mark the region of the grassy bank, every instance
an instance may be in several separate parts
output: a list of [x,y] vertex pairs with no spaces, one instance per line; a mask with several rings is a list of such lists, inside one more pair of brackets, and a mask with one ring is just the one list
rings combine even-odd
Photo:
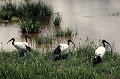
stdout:
[[17,51],[7,52],[1,51],[0,54],[0,79],[119,79],[120,77],[120,56],[112,52],[106,52],[106,54],[103,59],[103,63],[101,63],[97,65],[94,67],[92,65],[92,60],[94,53],[95,48],[89,45],[85,45],[81,47],[74,50],[68,51],[69,55],[68,59],[64,60],[56,61],[52,61],[51,54],[52,56],[52,52],[51,51],[43,52],[37,51],[33,51],[22,58],[19,57],[19,53]]

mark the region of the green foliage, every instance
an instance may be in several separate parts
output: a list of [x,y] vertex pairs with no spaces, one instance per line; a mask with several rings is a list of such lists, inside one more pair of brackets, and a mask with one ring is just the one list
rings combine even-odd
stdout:
[[[38,33],[40,28],[40,23],[41,25],[45,24],[46,25],[50,23],[52,14],[53,13],[51,7],[50,7],[43,3],[42,2],[34,3],[26,2],[28,3],[22,4],[20,7],[19,5],[16,9],[16,5],[15,5],[10,2],[6,4],[1,7],[0,12],[0,19],[5,20],[18,19],[16,20],[20,19],[22,22],[20,23],[22,23],[20,27],[21,27],[21,32],[24,32],[22,33],[27,32],[34,33]],[[12,18],[15,17],[17,18]]]
[[8,3],[4,5],[3,4],[0,10],[0,19],[5,20],[12,20],[10,19],[14,16],[16,16],[16,5],[15,5],[11,3]]
[[118,11],[111,13],[110,16],[117,16],[115,17],[120,16],[120,12]]
[[72,36],[73,31],[70,29],[68,28],[64,30],[60,29],[55,30],[55,36],[64,37],[68,36]]
[[[29,19],[35,21],[39,21],[37,20],[43,21],[43,19],[42,18],[47,16],[43,14],[45,14],[45,11],[43,11],[48,9],[45,9],[42,3],[40,2],[38,3],[27,3],[22,5],[22,6],[18,8],[18,17],[20,17],[21,19],[21,17],[25,19]],[[47,6],[47,8],[48,8],[48,7]]]
[[37,36],[35,40],[37,44],[48,44],[46,43],[51,44],[52,42],[52,37],[46,36]]
[[85,46],[87,45],[84,45],[79,48],[78,48],[72,50],[72,48],[68,53],[68,57],[66,60],[54,61],[52,59],[52,51],[45,51],[47,52],[39,51],[35,51],[33,50],[32,52],[21,58],[19,57],[19,53],[16,51],[8,52],[0,51],[0,63],[1,61],[0,68],[0,78],[3,79],[41,79],[119,79],[120,77],[120,56],[119,56],[114,52],[108,51],[103,58],[103,62],[98,64],[97,65],[93,67],[92,62],[94,55],[95,48],[91,45]]
[[45,4],[41,2],[35,3],[29,3],[29,2],[25,4],[21,4],[23,5],[19,6],[16,8],[16,5],[15,5],[10,2],[6,4],[1,7],[0,14],[0,18],[4,20],[9,19],[13,16],[17,16],[18,17],[22,20],[22,19],[26,20],[25,19],[36,21],[38,21],[45,22],[49,20],[51,15],[52,15],[52,11],[51,7],[50,7]]
[[21,32],[24,33],[39,33],[41,28],[40,27],[40,23],[35,23],[30,20],[28,21],[23,21],[21,24],[20,29],[21,27]]
[[57,15],[54,20],[53,24],[55,25],[53,26],[60,26],[61,21],[61,17],[58,15]]

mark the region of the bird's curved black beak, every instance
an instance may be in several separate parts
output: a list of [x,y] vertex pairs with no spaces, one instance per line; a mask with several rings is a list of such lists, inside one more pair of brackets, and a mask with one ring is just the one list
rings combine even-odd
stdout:
[[71,43],[73,43],[74,47],[75,45],[73,41],[72,40]]
[[7,43],[7,44],[11,41],[14,39],[10,39]]

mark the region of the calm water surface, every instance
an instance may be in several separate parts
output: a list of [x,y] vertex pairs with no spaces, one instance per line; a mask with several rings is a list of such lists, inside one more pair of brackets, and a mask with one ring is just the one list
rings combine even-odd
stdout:
[[[73,40],[77,45],[80,37],[83,40],[87,38],[87,36],[92,40],[93,40],[97,43],[99,39],[104,39],[110,42],[110,43],[114,43],[115,41],[115,51],[119,51],[120,53],[120,30],[120,16],[117,17],[108,15],[114,12],[119,11],[120,11],[120,1],[118,0],[42,0],[47,3],[47,4],[52,6],[55,13],[58,12],[59,12],[62,17],[62,22],[61,27],[64,28],[69,28],[73,29],[74,32],[78,32],[78,36],[76,39],[74,36]],[[13,24],[15,25],[9,25],[6,27],[5,27],[1,25],[0,28],[0,42],[5,43],[3,46],[4,48],[9,49],[13,49],[15,48],[10,48],[10,45],[7,45],[6,42],[7,41],[12,37],[14,37],[18,40],[21,40],[21,35],[20,31],[18,27],[15,27],[18,25]],[[64,41],[61,42],[65,42],[65,39]],[[14,3],[14,0],[13,1]]]
[[[61,14],[62,18],[62,24],[63,28],[69,27],[70,28],[74,29],[74,31],[78,31],[79,35],[79,38],[86,39],[86,38],[88,35],[90,39],[96,41],[97,43],[99,39],[103,39],[107,40],[111,43],[114,43],[115,41],[115,47],[114,47],[116,51],[120,51],[120,20],[120,16],[117,17],[108,15],[114,12],[119,11],[120,11],[120,1],[118,0],[49,0],[49,3],[47,3],[53,6],[54,13],[55,12],[59,12]],[[76,41],[78,42],[78,39],[73,39]],[[44,0],[47,2],[48,2],[48,0]]]

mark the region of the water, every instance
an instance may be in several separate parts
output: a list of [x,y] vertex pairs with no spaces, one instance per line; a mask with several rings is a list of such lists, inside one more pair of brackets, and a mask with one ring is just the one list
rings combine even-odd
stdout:
[[[79,40],[80,37],[82,40],[86,39],[87,35],[91,40],[94,40],[97,44],[99,39],[104,39],[108,41],[113,44],[115,41],[114,50],[116,51],[120,51],[119,49],[120,45],[119,40],[120,42],[120,30],[119,32],[120,26],[120,16],[117,17],[108,15],[114,12],[119,11],[120,11],[120,1],[118,0],[42,0],[47,3],[47,4],[52,6],[55,13],[58,12],[59,12],[62,17],[62,22],[61,27],[64,28],[69,28],[73,29],[74,32],[78,32],[78,37],[76,38],[74,37],[73,39],[76,44]],[[5,27],[1,25],[0,28],[0,42],[5,43],[3,46],[3,48],[10,49],[15,49],[10,47],[12,46],[9,45],[6,45],[6,41],[8,41],[11,37],[15,37],[17,40],[21,40],[21,35],[20,30],[15,24],[13,25],[9,25]],[[8,31],[9,33],[9,34],[7,33]],[[66,41],[61,41],[64,42]]]
[[[62,18],[62,27],[64,28],[68,27],[74,29],[74,31],[78,31],[79,35],[79,38],[86,39],[86,38],[88,35],[90,39],[96,41],[97,43],[99,39],[104,39],[108,41],[113,44],[115,41],[115,51],[120,51],[119,49],[120,45],[119,40],[120,42],[120,30],[119,32],[120,26],[120,16],[116,17],[114,16],[110,16],[108,15],[114,12],[119,11],[120,11],[120,1],[118,0],[49,0],[48,4],[53,6],[54,13],[55,12],[59,12],[61,14]],[[73,39],[76,41],[79,39]],[[44,0],[47,2],[48,0]]]
[[9,50],[13,50],[14,48],[14,47],[10,45],[12,44],[7,44],[7,41],[12,38],[14,37],[17,41],[18,40],[20,39],[18,38],[20,35],[20,30],[18,29],[18,25],[16,24],[10,24],[6,26],[7,25],[3,24],[1,25],[0,26],[0,44],[1,42],[0,46],[2,49],[3,50],[7,50],[5,49]]

